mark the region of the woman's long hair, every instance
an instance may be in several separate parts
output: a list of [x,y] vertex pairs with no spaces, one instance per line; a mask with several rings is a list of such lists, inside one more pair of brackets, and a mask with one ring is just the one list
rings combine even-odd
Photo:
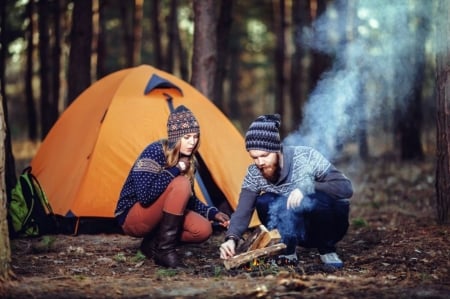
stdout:
[[[178,140],[173,148],[169,147],[167,138],[162,142],[163,148],[166,158],[167,163],[166,167],[168,168],[176,166],[179,161],[180,155],[181,139]],[[200,137],[197,143],[191,154],[190,159],[190,167],[188,171],[184,174],[188,177],[193,185],[194,181],[197,159],[196,161],[195,155],[199,147],[200,141]]]

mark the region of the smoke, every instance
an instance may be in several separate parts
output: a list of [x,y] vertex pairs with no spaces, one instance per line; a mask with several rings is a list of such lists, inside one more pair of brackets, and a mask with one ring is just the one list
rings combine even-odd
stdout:
[[282,242],[287,245],[286,252],[290,254],[294,251],[297,244],[297,233],[300,232],[304,234],[304,230],[302,222],[300,223],[301,218],[296,214],[286,208],[287,202],[287,197],[283,196],[279,196],[271,201],[269,208],[268,215],[268,219],[267,228],[271,230],[276,228],[279,232],[282,237]]
[[[334,157],[340,144],[356,138],[361,127],[366,124],[373,124],[376,119],[392,119],[394,109],[402,109],[408,100],[417,71],[425,62],[424,47],[429,44],[430,33],[433,29],[432,22],[440,19],[435,9],[436,1],[383,0],[347,1],[354,6],[355,16],[349,16],[348,12],[353,10],[342,6],[343,1],[335,1],[335,5],[315,21],[311,28],[303,30],[302,39],[297,41],[303,46],[325,53],[333,58],[333,65],[324,73],[309,97],[303,112],[303,121],[298,130],[292,133],[284,140],[285,144],[302,144],[314,147],[328,158]],[[347,22],[339,21],[347,13]]]

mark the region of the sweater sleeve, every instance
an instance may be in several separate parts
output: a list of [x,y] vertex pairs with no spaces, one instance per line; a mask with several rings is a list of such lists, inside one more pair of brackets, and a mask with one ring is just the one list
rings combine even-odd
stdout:
[[353,193],[353,189],[351,181],[341,172],[331,165],[325,173],[316,178],[315,185],[316,190],[324,192],[328,194],[332,197],[336,199],[352,198]]
[[214,220],[216,214],[220,211],[215,207],[211,207],[205,204],[201,201],[195,196],[192,196],[189,200],[187,205],[187,209],[189,209],[198,213],[209,220]]
[[239,240],[247,229],[251,220],[251,218],[255,209],[255,203],[257,195],[256,193],[247,189],[242,189],[239,197],[238,204],[235,211],[231,216],[230,223],[229,227],[226,233],[226,237],[233,237]]

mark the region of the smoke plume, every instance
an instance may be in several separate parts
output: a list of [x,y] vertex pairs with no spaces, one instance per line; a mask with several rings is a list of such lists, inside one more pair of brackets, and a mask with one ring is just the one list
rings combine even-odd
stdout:
[[[344,1],[352,5],[358,5],[353,9],[342,6],[343,1],[338,1],[313,23],[312,27],[303,30],[302,39],[296,41],[303,46],[324,53],[334,58],[332,67],[324,73],[309,97],[303,112],[303,121],[298,130],[292,133],[283,141],[287,144],[299,144],[313,146],[329,158],[334,158],[338,145],[354,139],[361,127],[366,124],[373,125],[376,120],[383,118],[392,120],[394,109],[401,109],[408,100],[412,90],[414,79],[425,63],[425,46],[429,54],[435,44],[429,43],[434,26],[439,18],[436,8],[436,1],[380,0],[361,0],[359,1]],[[348,22],[340,22],[338,19],[347,14]],[[355,11],[355,16],[348,16],[350,11]]]

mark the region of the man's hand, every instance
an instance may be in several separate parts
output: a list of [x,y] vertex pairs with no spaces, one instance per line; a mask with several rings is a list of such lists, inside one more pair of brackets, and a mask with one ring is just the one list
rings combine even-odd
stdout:
[[219,225],[223,226],[224,228],[228,228],[230,219],[228,215],[222,212],[218,212],[215,216],[215,220],[219,222]]
[[220,258],[222,259],[226,259],[230,258],[235,255],[235,250],[236,244],[234,240],[232,239],[230,239],[225,242],[221,244],[220,249]]
[[298,188],[291,191],[291,192],[288,197],[287,202],[287,209],[293,209],[299,207],[303,198],[303,193]]

